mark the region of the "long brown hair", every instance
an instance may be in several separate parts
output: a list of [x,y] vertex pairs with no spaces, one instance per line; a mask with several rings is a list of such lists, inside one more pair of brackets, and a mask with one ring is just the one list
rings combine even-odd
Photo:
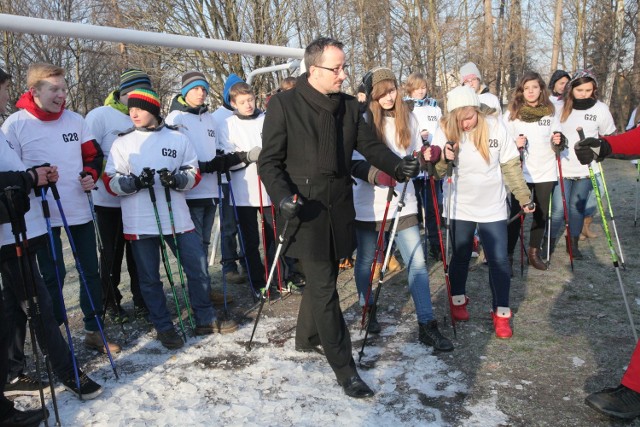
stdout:
[[395,141],[386,141],[384,134],[384,110],[379,104],[378,100],[393,90],[398,88],[395,81],[387,79],[375,84],[372,89],[369,107],[372,114],[372,124],[379,139],[388,143],[395,143],[396,147],[401,148],[406,150],[411,144],[412,135],[411,134],[411,114],[400,93],[397,94],[393,109],[396,132]]
[[524,87],[526,83],[534,80],[538,82],[541,91],[537,101],[539,106],[545,106],[551,109],[551,116],[556,111],[553,104],[550,100],[550,95],[545,82],[537,72],[527,71],[520,79],[514,91],[510,102],[508,108],[510,114],[509,119],[510,121],[519,118],[521,108],[526,104],[524,97]]
[[565,122],[567,120],[573,109],[573,103],[575,99],[573,93],[573,89],[578,86],[591,82],[593,85],[593,90],[591,98],[598,100],[597,84],[596,81],[589,77],[580,77],[566,84],[570,86],[567,89],[565,86],[565,91],[563,96],[564,100],[563,108],[562,113],[560,119],[561,122]]
[[488,165],[490,156],[489,151],[489,132],[488,125],[486,121],[486,114],[481,111],[478,107],[470,106],[466,106],[455,109],[447,114],[441,119],[440,124],[448,141],[461,143],[464,132],[461,127],[461,121],[469,111],[475,111],[478,116],[478,121],[476,126],[469,134],[469,138]]

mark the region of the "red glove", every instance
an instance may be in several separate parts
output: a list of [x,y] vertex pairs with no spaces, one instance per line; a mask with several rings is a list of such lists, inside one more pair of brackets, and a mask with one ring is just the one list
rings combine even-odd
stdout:
[[376,185],[388,187],[395,187],[397,182],[397,181],[387,174],[381,171],[380,171],[376,173],[374,180],[376,184]]
[[419,158],[423,170],[427,162],[424,158],[424,152],[430,148],[430,159],[428,162],[433,164],[437,163],[440,159],[442,150],[439,146],[423,146],[420,151]]

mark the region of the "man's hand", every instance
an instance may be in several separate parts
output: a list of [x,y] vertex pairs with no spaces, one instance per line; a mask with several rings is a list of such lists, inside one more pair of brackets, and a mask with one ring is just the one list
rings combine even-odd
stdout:
[[590,164],[594,160],[598,162],[602,161],[607,156],[611,154],[612,150],[610,144],[605,139],[589,137],[575,144],[574,149],[577,157],[581,164],[586,165]]
[[395,178],[398,182],[403,182],[414,177],[418,175],[420,166],[418,159],[413,157],[412,154],[404,157],[396,167],[394,172]]
[[287,220],[294,219],[298,214],[300,210],[303,205],[301,198],[296,194],[295,194],[282,199],[279,205],[281,215]]

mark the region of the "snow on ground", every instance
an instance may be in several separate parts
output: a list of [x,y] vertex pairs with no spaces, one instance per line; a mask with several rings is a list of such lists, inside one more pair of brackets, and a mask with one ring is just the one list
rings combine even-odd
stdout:
[[[437,426],[450,424],[438,408],[448,408],[463,400],[455,396],[466,396],[469,390],[462,373],[451,368],[429,349],[417,343],[409,327],[402,323],[385,329],[382,337],[366,348],[364,359],[374,366],[369,370],[360,369],[361,376],[376,392],[375,397],[366,401],[345,397],[323,355],[313,353],[299,353],[294,350],[294,318],[262,317],[252,350],[245,350],[254,324],[246,324],[234,334],[191,338],[183,349],[175,351],[165,350],[150,332],[128,345],[115,359],[120,378],[116,380],[106,357],[89,376],[104,385],[104,392],[94,400],[82,402],[61,387],[56,388],[62,425],[85,426],[181,426],[206,425],[243,426],[323,425],[376,426],[403,425]],[[508,417],[497,409],[496,399],[492,398],[459,410],[471,415],[465,420],[455,420],[470,425],[498,425],[507,422]],[[355,325],[351,331],[356,359],[361,343],[360,330]],[[17,400],[19,406],[33,406],[35,399],[22,397]],[[54,423],[53,413],[49,420]]]

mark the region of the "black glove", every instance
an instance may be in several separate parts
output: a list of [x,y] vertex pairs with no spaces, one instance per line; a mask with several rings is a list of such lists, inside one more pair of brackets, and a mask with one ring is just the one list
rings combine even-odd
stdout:
[[399,182],[404,182],[408,179],[412,178],[418,175],[420,166],[419,160],[410,155],[404,157],[396,167],[394,173],[395,178]]
[[180,174],[176,174],[175,172],[171,172],[165,168],[157,172],[160,174],[160,182],[163,186],[168,188],[175,189],[184,188],[185,184],[186,177]]
[[295,218],[303,205],[303,203],[299,195],[295,194],[282,199],[279,205],[281,215],[286,219],[284,220],[290,220]]
[[568,141],[565,135],[560,132],[554,132],[554,136],[556,133],[560,134],[561,142],[557,145],[552,143],[552,148],[553,150],[556,154],[561,152],[567,148],[568,148]]
[[206,162],[199,162],[199,168],[201,173],[206,173],[225,172],[225,158],[218,155],[211,160]]
[[131,175],[134,179],[134,184],[137,191],[147,188],[151,188],[155,182],[154,175],[156,170],[145,167],[139,176],[132,174]]
[[586,165],[590,164],[594,160],[598,162],[602,161],[606,157],[611,154],[612,150],[610,144],[605,139],[589,137],[575,144],[574,149],[577,157],[581,164]]
[[16,220],[23,217],[25,213],[29,211],[30,207],[30,203],[29,194],[23,190],[20,186],[10,186],[0,191],[0,224],[10,223],[12,220]]

